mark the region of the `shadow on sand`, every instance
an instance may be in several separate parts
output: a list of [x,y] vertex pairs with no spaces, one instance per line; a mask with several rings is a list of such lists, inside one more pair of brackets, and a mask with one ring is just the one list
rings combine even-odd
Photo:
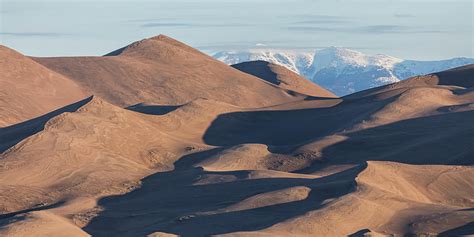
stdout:
[[[355,117],[345,118],[335,111],[319,125],[313,118],[322,118],[326,116],[316,110],[303,110],[299,111],[269,111],[229,113],[219,116],[211,125],[204,136],[206,143],[221,147],[184,156],[176,162],[174,171],[154,174],[142,180],[142,186],[136,190],[124,195],[107,197],[100,200],[99,205],[105,209],[83,229],[94,236],[108,236],[112,235],[129,236],[146,235],[155,232],[163,232],[177,234],[183,236],[205,236],[242,231],[253,231],[260,230],[289,219],[320,208],[325,200],[342,196],[352,191],[355,186],[355,177],[366,165],[366,161],[392,161],[413,164],[471,165],[474,145],[474,128],[470,124],[474,116],[474,111],[462,112],[405,120],[373,128],[346,134],[348,139],[325,148],[323,152],[328,160],[327,164],[316,163],[305,171],[311,172],[329,164],[356,164],[354,168],[321,178],[269,178],[251,179],[250,171],[211,172],[193,166],[207,157],[222,151],[229,146],[246,143],[260,143],[272,145],[282,145],[298,143],[332,132],[331,125],[347,121],[349,124]],[[215,212],[259,194],[299,186],[309,187],[311,191],[307,199],[260,207],[252,207],[243,210],[223,212]],[[367,110],[358,114],[359,117],[366,116]]]
[[[26,213],[34,211],[38,211],[50,209],[58,207],[65,203],[63,202],[65,201],[62,201],[48,205],[39,205],[36,207],[23,210],[9,213],[4,214],[0,214],[0,223],[1,221],[1,220],[13,217],[17,215]],[[2,226],[1,222],[0,224],[0,228]]]
[[[365,166],[359,166],[344,172],[322,178],[313,179],[299,178],[272,178],[250,179],[250,171],[212,172],[205,171],[201,168],[193,168],[192,165],[201,159],[221,150],[221,148],[197,153],[182,158],[175,164],[176,168],[174,171],[154,174],[142,180],[142,186],[138,189],[122,196],[107,197],[99,201],[99,205],[105,209],[83,229],[94,236],[108,236],[112,235],[129,236],[142,236],[157,232],[173,233],[182,236],[205,236],[240,231],[253,231],[262,229],[321,207],[324,200],[341,196],[352,191],[355,185],[355,177]],[[241,210],[225,212],[212,212],[237,203],[258,194],[299,186],[304,186],[311,189],[309,196],[303,200]]]
[[93,97],[92,96],[85,99],[75,103],[69,105],[44,115],[27,121],[10,126],[2,128],[0,128],[0,154],[24,139],[41,131],[44,129],[44,125],[52,118],[65,112],[73,112],[77,110],[84,105],[91,101]]
[[133,105],[126,108],[126,109],[137,112],[152,115],[164,115],[173,111],[182,106],[180,105],[149,105],[143,104],[139,104]]
[[441,237],[460,236],[470,236],[474,235],[474,222],[471,222],[467,224],[450,230],[443,232],[438,235]]
[[267,110],[244,112],[235,112],[219,115],[212,123],[203,136],[204,141],[209,145],[220,146],[231,146],[250,143],[255,143],[278,146],[299,145],[303,144],[311,140],[338,132],[351,125],[366,119],[373,113],[383,107],[385,101],[370,101],[366,103],[353,103],[352,101],[344,102],[330,108],[301,109],[295,110]]
[[[327,162],[325,164],[317,163],[315,168],[323,165],[346,164],[358,164],[368,161],[390,161],[412,164],[469,165],[474,165],[474,128],[471,123],[474,119],[474,111],[465,111],[403,120],[396,122],[352,132],[342,133],[347,139],[322,149],[322,159]],[[204,135],[205,142],[211,145],[224,146],[230,146],[248,143],[257,143],[277,146],[292,145],[298,147],[309,143],[323,137],[344,129],[343,124],[347,127],[361,121],[371,114],[374,110],[355,113],[346,110],[330,108],[331,109],[315,109],[292,111],[273,111],[239,112],[225,114],[221,115],[213,122]],[[316,169],[308,169],[301,173],[312,172]],[[355,116],[346,116],[347,112]]]

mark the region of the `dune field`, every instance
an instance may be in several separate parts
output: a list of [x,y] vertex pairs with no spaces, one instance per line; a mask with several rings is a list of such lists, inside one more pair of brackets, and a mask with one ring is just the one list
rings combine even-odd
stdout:
[[355,93],[341,98],[285,68],[268,62],[256,61],[229,66],[164,34],[136,42],[103,56],[77,57],[29,57],[6,47],[0,48],[0,236],[333,236],[451,236],[474,235],[474,64],[428,75],[420,75],[392,84]]

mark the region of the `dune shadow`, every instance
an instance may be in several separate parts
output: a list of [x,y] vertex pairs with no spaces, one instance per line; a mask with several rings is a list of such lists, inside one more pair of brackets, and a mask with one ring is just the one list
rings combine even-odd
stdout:
[[386,161],[403,163],[407,164],[430,165],[463,165],[465,166],[474,165],[474,127],[470,124],[474,117],[474,111],[466,111],[404,120],[380,126],[343,134],[348,138],[323,149],[321,158],[325,162],[313,162],[312,165],[296,172],[298,173],[313,173],[326,167],[337,165],[355,165],[369,161]]
[[43,130],[45,125],[47,121],[56,116],[66,112],[73,112],[77,110],[84,105],[91,101],[93,97],[92,96],[85,99],[61,108],[41,116],[30,120],[6,127],[0,129],[0,153],[5,151],[19,142],[26,138],[39,132]]
[[[474,70],[471,70],[474,68],[474,64],[470,64],[472,65],[468,65],[460,67],[445,71],[434,73],[438,78],[438,80],[437,84],[442,85],[453,85],[462,87],[467,88],[474,87]],[[466,80],[466,79],[470,79],[471,80]]]
[[365,103],[353,104],[351,101],[347,102],[344,101],[335,107],[291,110],[269,110],[236,112],[228,113],[219,115],[210,125],[203,136],[204,141],[209,145],[222,146],[231,146],[249,143],[255,143],[278,146],[287,146],[300,144],[338,132],[351,125],[366,118],[372,113],[382,107],[384,101],[376,101]]
[[208,150],[192,153],[188,155],[186,155],[182,157],[174,163],[174,171],[179,171],[194,168],[194,165],[199,163],[204,160],[225,150],[227,148],[223,147],[218,147],[220,148],[216,148]]
[[[358,164],[368,161],[390,161],[412,164],[467,165],[474,165],[474,127],[470,124],[474,119],[474,111],[455,112],[403,120],[352,132],[341,132],[345,129],[367,118],[376,110],[381,109],[382,105],[373,106],[376,102],[362,103],[356,107],[351,100],[341,105],[331,108],[309,109],[285,111],[262,111],[236,112],[219,115],[212,123],[203,136],[204,140],[207,144],[219,146],[232,146],[249,143],[256,143],[270,145],[273,150],[278,151],[278,147],[293,147],[293,149],[337,133],[347,137],[347,139],[323,148],[321,160],[326,162],[315,162],[311,166],[301,170],[297,173],[310,173],[331,165],[340,164]],[[285,152],[291,152],[290,148]]]
[[471,123],[474,118],[474,111],[466,111],[404,120],[380,126],[345,134],[348,139],[330,146],[323,150],[323,158],[329,162],[325,165],[338,164],[345,164],[365,162],[370,160],[377,161],[390,161],[410,164],[435,165],[474,165],[474,128]]
[[467,224],[450,230],[443,232],[439,234],[440,237],[459,236],[470,236],[474,235],[474,222],[471,222]]
[[[49,205],[45,205],[41,204],[36,207],[18,211],[9,213],[1,214],[0,215],[0,221],[2,221],[4,219],[10,218],[20,214],[28,213],[28,212],[45,210],[55,208],[60,206],[65,203],[63,202],[65,201],[61,201]],[[2,226],[0,222],[0,227]]]
[[266,61],[261,60],[258,60],[254,61],[244,62],[232,65],[230,66],[240,71],[254,76],[271,83],[275,85],[279,85],[282,83],[281,82],[278,78],[278,74],[277,74],[273,71],[268,66],[270,63]]
[[336,100],[341,98],[324,97],[321,97],[308,95],[304,100],[307,101],[315,101],[320,100],[318,101],[325,100]]
[[360,230],[352,234],[348,235],[348,237],[364,237],[368,235],[365,235],[370,233],[370,230],[368,229],[364,229]]
[[[242,231],[254,231],[263,229],[285,220],[301,215],[309,211],[321,208],[324,200],[342,196],[354,190],[356,175],[366,166],[361,166],[333,175],[321,178],[267,178],[251,179],[249,171],[210,172],[199,168],[193,168],[192,165],[199,161],[191,161],[208,155],[218,150],[200,152],[183,157],[176,165],[177,169],[169,172],[157,173],[143,179],[141,187],[124,195],[107,197],[100,200],[99,204],[104,210],[83,229],[93,236],[143,236],[156,232],[172,233],[182,236],[207,236]],[[311,189],[309,195],[306,199],[264,206],[251,207],[228,211],[218,211],[259,194],[295,187],[307,187]]]
[[126,108],[126,109],[137,112],[152,115],[164,115],[173,111],[182,106],[178,105],[147,105],[143,104],[139,104],[133,105]]

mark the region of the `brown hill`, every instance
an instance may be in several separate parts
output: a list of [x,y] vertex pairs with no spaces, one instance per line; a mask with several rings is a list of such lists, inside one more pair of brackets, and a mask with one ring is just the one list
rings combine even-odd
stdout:
[[232,68],[184,44],[166,36],[161,35],[136,42],[102,57],[32,58],[38,62],[74,80],[94,94],[99,96],[112,103],[123,107],[143,103],[178,105],[192,101],[198,98],[205,98],[245,107],[259,107],[305,99],[306,96],[287,90]]
[[57,73],[39,64],[27,57],[9,48],[0,45],[0,127],[4,127],[31,119],[72,103],[83,99],[89,96],[81,88],[72,81]]
[[[43,122],[41,130],[6,150],[0,157],[0,183],[1,197],[0,208],[1,212],[7,212],[32,209],[68,201],[76,203],[72,208],[76,211],[88,205],[88,199],[94,199],[101,196],[126,192],[133,188],[138,180],[148,174],[154,172],[173,169],[173,162],[187,152],[186,147],[192,147],[193,143],[176,139],[160,131],[155,117],[126,110],[112,105],[98,98],[94,98],[82,102],[79,108],[68,113],[63,113]],[[22,126],[17,130],[26,129],[30,126]],[[0,129],[0,138],[6,135]],[[31,121],[32,127],[36,121]],[[146,141],[141,139],[147,137]],[[14,198],[21,196],[25,198]]]
[[235,68],[241,71],[255,76],[286,89],[309,95],[316,97],[326,97],[333,98],[337,97],[337,96],[323,88],[286,68],[282,66],[271,63],[264,61],[252,61],[231,65]]

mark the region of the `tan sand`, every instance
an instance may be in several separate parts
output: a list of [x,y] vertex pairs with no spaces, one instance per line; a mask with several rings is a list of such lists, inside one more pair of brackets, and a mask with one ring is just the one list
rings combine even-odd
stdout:
[[162,35],[136,42],[119,50],[102,57],[32,58],[39,63],[72,79],[92,93],[112,103],[122,107],[143,103],[179,105],[201,98],[211,99],[243,107],[256,107],[265,106],[303,99],[307,96],[284,89],[260,79],[234,69],[215,59],[167,36]]
[[0,45],[0,128],[29,120],[59,108],[88,97],[88,94],[72,81],[13,50]]
[[[0,236],[267,236],[367,236],[440,235],[455,236],[473,234],[474,207],[474,90],[472,86],[474,67],[470,66],[414,78],[398,83],[361,92],[341,98],[321,98],[302,89],[319,88],[298,82],[301,78],[293,77],[285,86],[273,84],[224,65],[183,44],[164,36],[160,36],[135,43],[104,57],[54,58],[33,58],[38,62],[64,75],[59,77],[70,83],[69,77],[95,96],[61,108],[60,103],[49,109],[30,105],[43,116],[20,123],[0,129],[0,179]],[[36,96],[37,91],[18,89],[18,94]],[[14,95],[5,94],[6,104],[13,99]],[[27,119],[19,106],[18,118]],[[49,70],[26,58],[32,64],[43,70]],[[16,111],[4,117],[15,118]]]

